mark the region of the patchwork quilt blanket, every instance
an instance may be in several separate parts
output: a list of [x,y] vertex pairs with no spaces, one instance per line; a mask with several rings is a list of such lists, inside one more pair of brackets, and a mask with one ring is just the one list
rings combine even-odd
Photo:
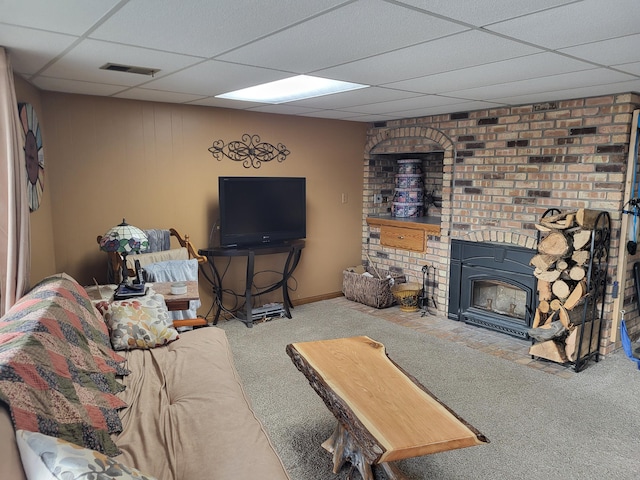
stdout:
[[46,278],[15,304],[0,321],[0,400],[8,405],[15,428],[39,432],[64,439],[112,456],[120,452],[109,436],[113,433],[119,433],[123,428],[117,411],[127,405],[115,395],[125,389],[117,379],[129,373],[121,364],[125,360],[111,348],[107,327],[84,289],[70,276],[63,274]]

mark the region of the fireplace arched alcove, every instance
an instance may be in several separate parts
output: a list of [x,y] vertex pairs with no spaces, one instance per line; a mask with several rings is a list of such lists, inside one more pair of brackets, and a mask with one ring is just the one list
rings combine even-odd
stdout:
[[[372,262],[377,269],[405,275],[408,281],[422,283],[424,265],[430,266],[431,277],[428,279],[439,314],[446,315],[449,237],[451,221],[451,208],[452,174],[454,169],[455,149],[454,142],[440,130],[424,126],[407,126],[378,128],[372,130],[365,147],[364,164],[363,210],[363,263]],[[379,229],[368,225],[367,218],[390,215],[393,196],[394,171],[397,167],[396,161],[401,158],[421,158],[427,171],[427,189],[432,189],[437,203],[428,210],[430,223],[436,217],[440,234],[428,236],[426,252],[412,252],[381,246]],[[376,202],[376,196],[382,198],[382,202]]]

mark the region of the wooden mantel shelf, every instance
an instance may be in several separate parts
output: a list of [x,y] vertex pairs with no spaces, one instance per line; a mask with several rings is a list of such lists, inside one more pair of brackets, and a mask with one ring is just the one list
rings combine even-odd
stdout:
[[386,226],[424,230],[427,235],[440,236],[440,217],[430,217],[406,218],[385,216],[375,217],[371,216],[366,219],[368,225],[381,227],[382,226]]
[[401,218],[395,217],[367,217],[367,225],[380,227],[380,245],[418,252],[422,252],[426,251],[426,241],[428,235],[440,236],[440,217]]

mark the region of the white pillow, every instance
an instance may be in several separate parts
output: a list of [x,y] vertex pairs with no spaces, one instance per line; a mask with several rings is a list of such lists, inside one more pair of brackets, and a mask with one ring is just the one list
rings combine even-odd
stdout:
[[121,480],[155,480],[155,478],[145,474],[134,468],[126,466],[99,452],[84,448],[64,440],[39,433],[22,430],[16,430],[16,438],[24,470],[28,480],[59,480],[85,478],[117,478]]

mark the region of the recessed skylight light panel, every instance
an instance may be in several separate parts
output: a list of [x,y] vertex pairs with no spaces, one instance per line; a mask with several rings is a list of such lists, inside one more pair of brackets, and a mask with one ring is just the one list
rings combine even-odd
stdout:
[[368,87],[368,85],[346,82],[311,76],[303,75],[297,76],[242,89],[216,96],[218,98],[274,104],[284,103],[359,89]]

